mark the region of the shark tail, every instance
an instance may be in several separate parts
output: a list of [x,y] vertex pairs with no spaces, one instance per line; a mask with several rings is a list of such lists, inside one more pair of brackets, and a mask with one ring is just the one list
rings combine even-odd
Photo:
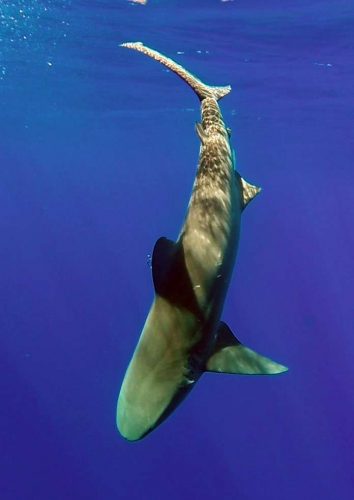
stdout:
[[141,52],[156,60],[172,71],[185,81],[196,93],[201,101],[206,98],[215,98],[217,101],[226,95],[231,91],[231,86],[210,86],[204,83],[188,71],[182,66],[157,51],[145,46],[140,42],[130,42],[121,44],[121,46]]

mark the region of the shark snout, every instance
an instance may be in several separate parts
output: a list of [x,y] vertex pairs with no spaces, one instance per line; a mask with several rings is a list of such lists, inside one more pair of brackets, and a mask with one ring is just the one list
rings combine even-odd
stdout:
[[142,438],[149,430],[149,426],[146,421],[146,417],[139,407],[130,404],[125,400],[124,396],[118,398],[116,421],[117,427],[122,436],[126,439],[130,441],[136,441]]

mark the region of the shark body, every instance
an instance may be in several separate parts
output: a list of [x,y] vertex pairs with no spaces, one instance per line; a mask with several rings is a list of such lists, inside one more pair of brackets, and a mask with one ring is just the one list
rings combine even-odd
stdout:
[[122,436],[131,441],[139,440],[159,425],[175,408],[190,391],[204,371],[245,374],[275,374],[285,372],[287,368],[255,352],[241,344],[225,323],[219,321],[234,265],[239,238],[242,211],[261,189],[246,182],[235,170],[234,154],[230,142],[230,130],[226,127],[217,101],[230,92],[231,87],[214,87],[206,85],[172,60],[138,42],[133,42],[122,46],[144,53],[163,64],[182,78],[199,96],[201,107],[201,122],[195,126],[201,142],[197,173],[185,219],[176,242],[161,237],[155,244],[152,259],[152,269],[155,297],[133,356],[124,378],[117,404],[117,425]]

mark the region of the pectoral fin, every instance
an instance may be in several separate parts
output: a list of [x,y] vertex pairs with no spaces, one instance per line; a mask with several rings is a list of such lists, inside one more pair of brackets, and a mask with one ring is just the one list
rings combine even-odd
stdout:
[[223,373],[238,374],[247,374],[251,375],[258,374],[278,374],[287,371],[288,368],[269,359],[242,345],[239,341],[233,334],[228,326],[224,322],[220,322],[218,329],[218,335],[214,351],[209,358],[206,364],[206,371]]

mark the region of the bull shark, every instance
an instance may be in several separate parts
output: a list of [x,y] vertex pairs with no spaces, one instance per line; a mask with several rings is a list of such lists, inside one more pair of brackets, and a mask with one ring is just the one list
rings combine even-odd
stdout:
[[117,404],[117,426],[122,436],[130,441],[136,441],[146,436],[168,417],[191,390],[204,372],[211,372],[235,374],[277,374],[287,371],[286,367],[259,354],[242,344],[227,325],[220,319],[235,260],[239,240],[241,217],[244,209],[259,192],[259,188],[245,181],[235,169],[235,156],[230,143],[231,130],[226,127],[218,104],[219,100],[231,91],[231,86],[218,87],[207,85],[171,59],[139,42],[128,42],[120,46],[138,51],[158,61],[180,77],[192,88],[199,98],[201,107],[201,122],[196,124],[196,131],[201,141],[197,172],[184,222],[176,242],[161,236],[155,244],[152,256],[152,273],[155,296],[136,348],[123,380]]

